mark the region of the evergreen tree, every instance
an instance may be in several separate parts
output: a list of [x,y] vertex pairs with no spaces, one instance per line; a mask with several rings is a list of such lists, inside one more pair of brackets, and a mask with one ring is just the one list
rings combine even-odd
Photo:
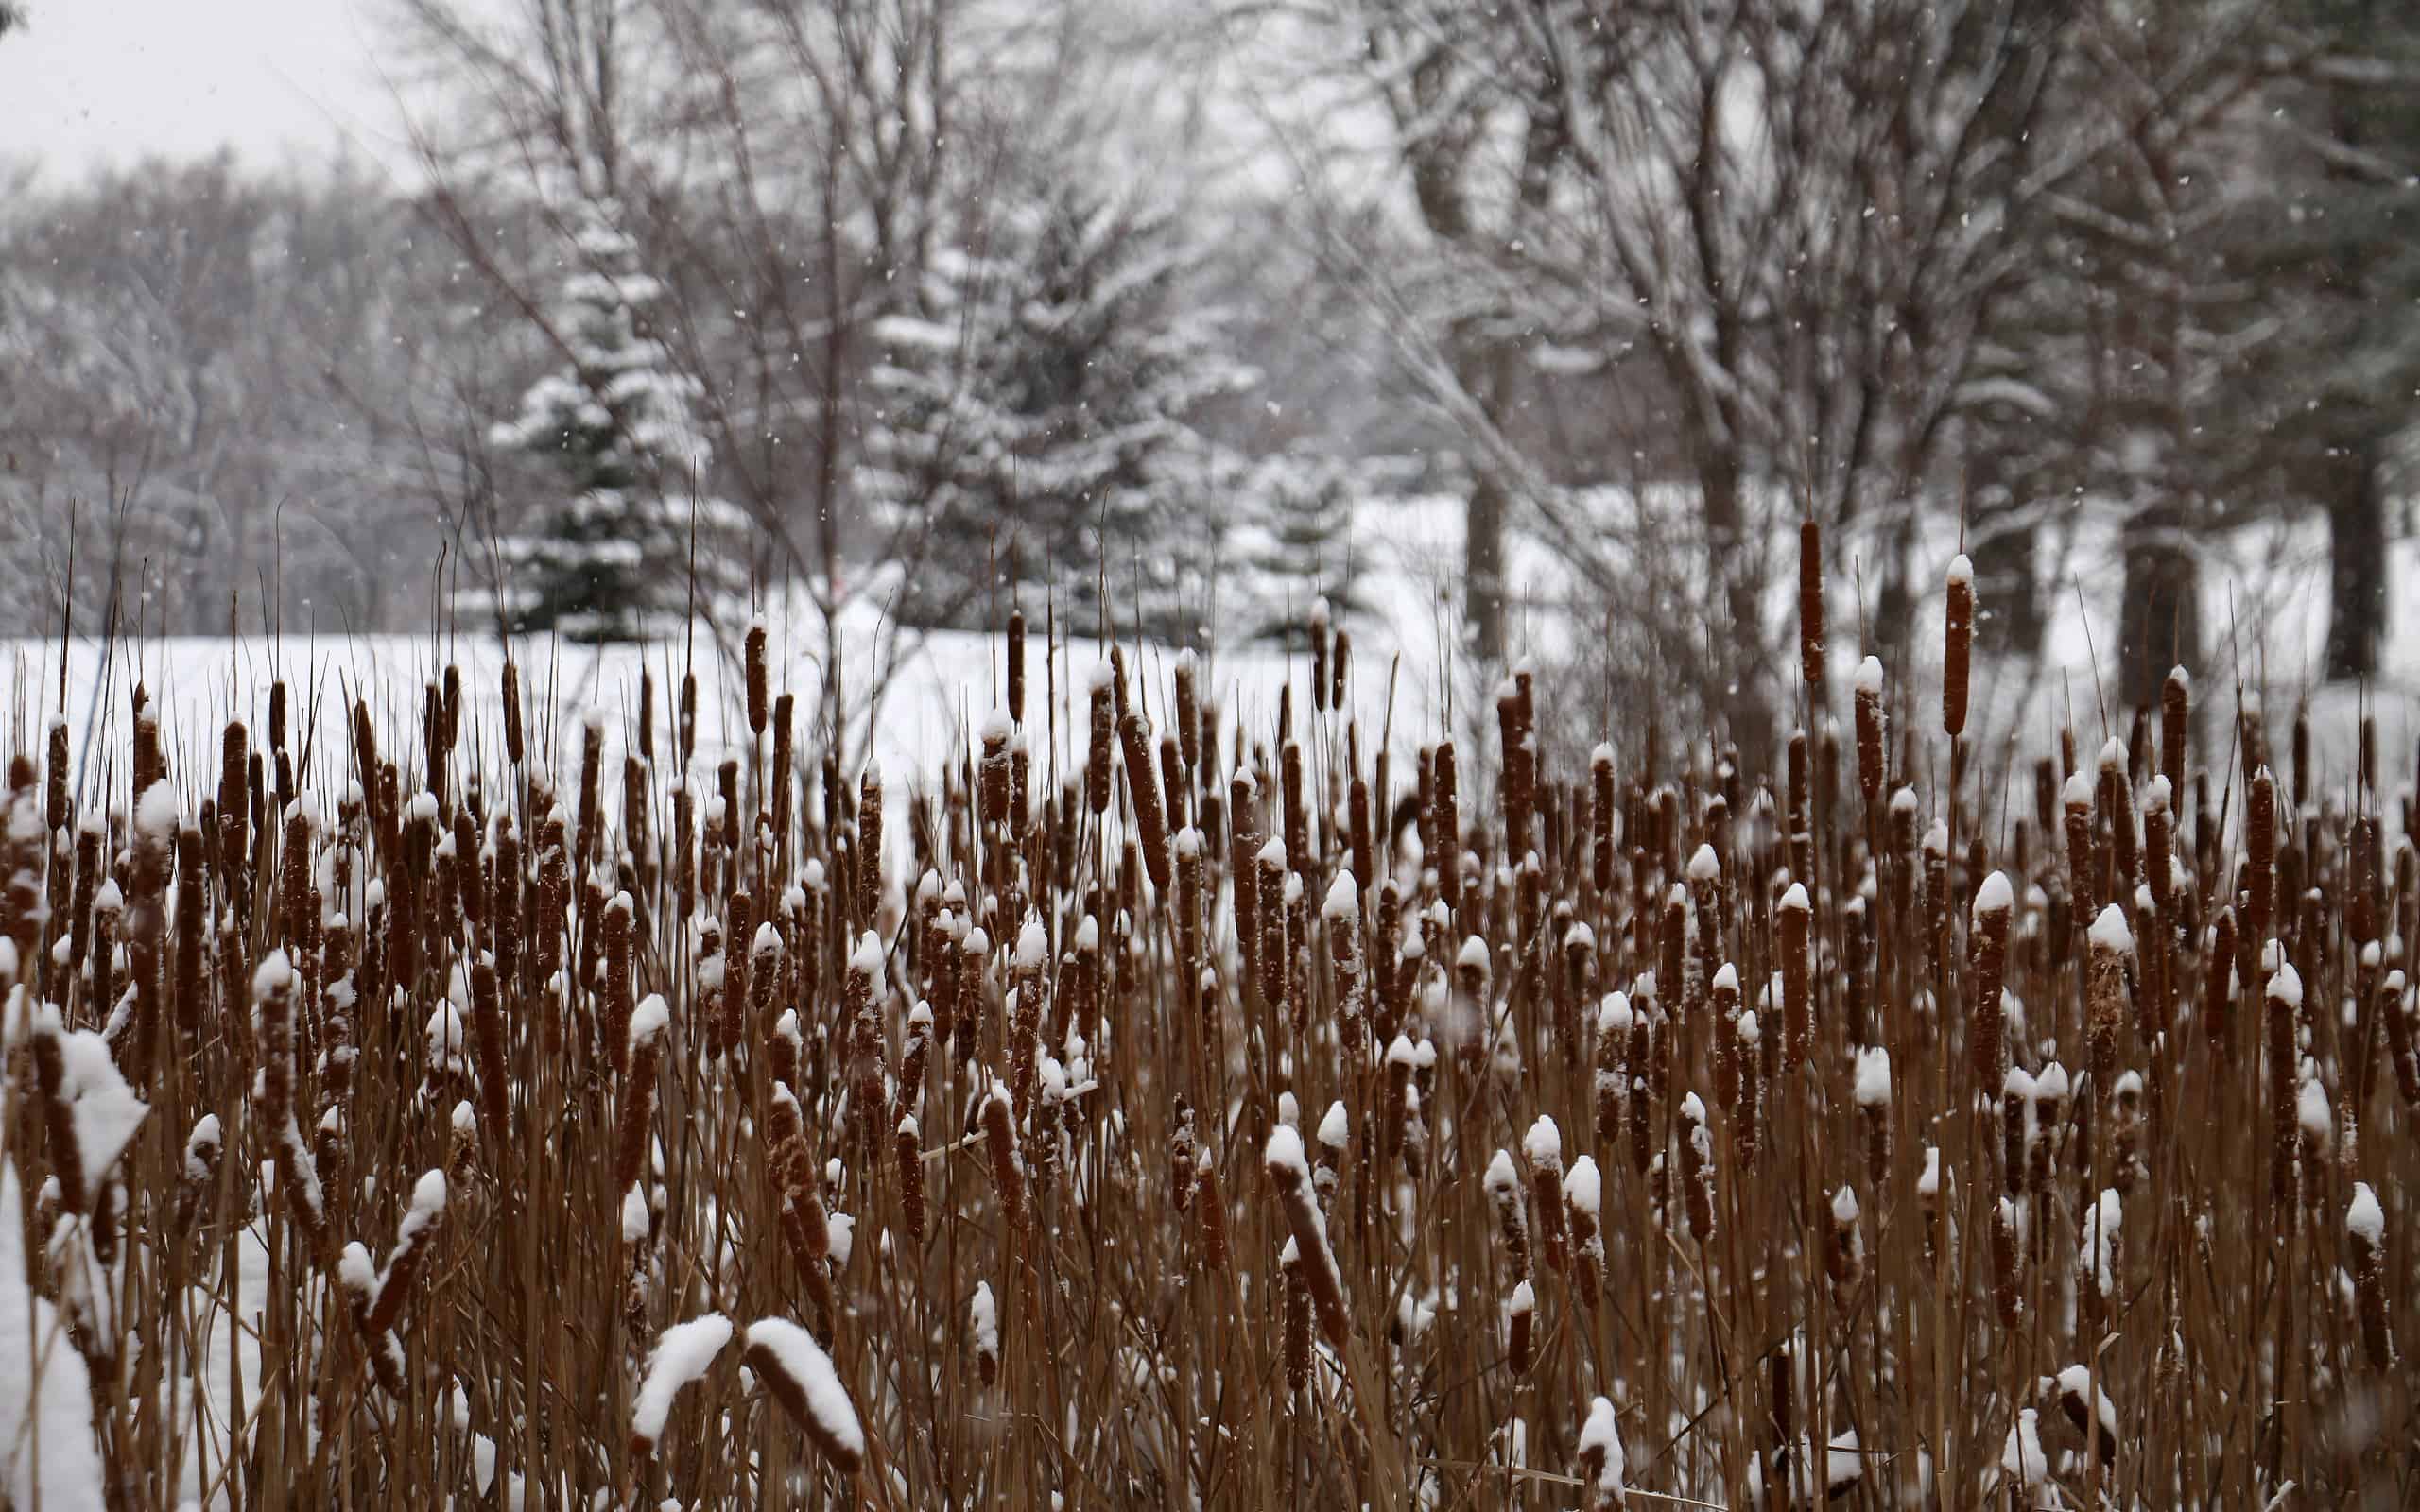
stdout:
[[556,335],[571,360],[527,390],[517,418],[492,428],[492,445],[545,460],[568,488],[540,513],[535,530],[500,541],[496,610],[509,631],[556,631],[578,641],[640,640],[744,592],[744,571],[730,549],[747,523],[734,505],[693,491],[707,472],[708,451],[690,416],[699,382],[675,369],[668,349],[648,329],[647,311],[663,294],[661,282],[637,267],[636,246],[609,199],[582,203],[574,236],[576,268],[564,281]]
[[1198,259],[1167,212],[1132,198],[1105,198],[1064,171],[991,197],[992,220],[981,242],[937,250],[916,307],[881,322],[886,351],[872,375],[877,419],[866,437],[859,486],[889,522],[925,533],[926,564],[897,610],[914,624],[966,623],[982,617],[996,588],[1055,591],[1068,622],[1088,627],[1103,612],[1124,628],[1170,637],[1194,628],[1185,592],[1211,565],[1172,548],[1215,503],[1208,484],[1217,449],[1200,429],[1206,403],[1247,386],[1248,374],[1219,353],[1218,315],[1187,301]]
[[1315,598],[1327,600],[1331,624],[1342,627],[1371,615],[1360,574],[1361,549],[1353,537],[1356,508],[1369,491],[1353,464],[1335,458],[1288,453],[1255,460],[1246,471],[1237,488],[1246,530],[1240,554],[1247,571],[1240,576],[1250,592],[1250,639],[1299,646],[1305,644],[1307,613]]

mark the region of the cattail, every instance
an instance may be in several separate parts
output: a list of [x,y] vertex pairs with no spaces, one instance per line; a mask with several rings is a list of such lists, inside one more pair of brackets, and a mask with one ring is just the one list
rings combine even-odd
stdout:
[[1340,1032],[1346,1046],[1357,1049],[1361,1046],[1368,1001],[1360,931],[1360,902],[1354,874],[1340,871],[1326,895],[1322,911],[1330,950]]
[[1281,1123],[1271,1129],[1264,1153],[1263,1162],[1299,1251],[1304,1281],[1309,1289],[1322,1336],[1336,1349],[1344,1349],[1349,1330],[1341,1276],[1327,1238],[1324,1221],[1316,1203],[1307,1160],[1298,1132]]
[[1811,963],[1809,954],[1811,909],[1805,884],[1794,882],[1780,899],[1775,916],[1783,991],[1785,1024],[1785,1064],[1793,1072],[1806,1063],[1812,1053]]
[[882,897],[884,799],[883,772],[878,763],[869,759],[862,772],[858,817],[857,873],[857,912],[860,921],[870,928],[879,925]]
[[766,625],[760,619],[752,622],[745,632],[743,646],[744,654],[746,713],[751,734],[762,741],[769,714],[768,654],[768,633]]
[[1924,1163],[1916,1183],[1916,1193],[1922,1216],[1925,1256],[1929,1267],[1938,1268],[1945,1254],[1942,1231],[1941,1176],[1941,1153],[1937,1146],[1927,1146],[1924,1152]]
[[1499,1234],[1511,1276],[1517,1281],[1526,1280],[1530,1275],[1530,1251],[1529,1230],[1517,1172],[1508,1151],[1498,1150],[1484,1174],[1483,1184],[1496,1210]]
[[2172,791],[2181,792],[2184,784],[2187,747],[2189,737],[2188,707],[2190,678],[2182,665],[2172,668],[2164,681],[2161,695],[2162,713],[2161,753],[2162,770]]
[[2111,1177],[2116,1189],[2123,1195],[2132,1195],[2137,1177],[2143,1124],[2143,1080],[2139,1072],[2130,1070],[2118,1076],[2110,1091]]
[[2378,988],[2376,1013],[2385,1020],[2390,1060],[2399,1093],[2407,1108],[2420,1109],[2420,1036],[2415,1036],[2405,972],[2399,970],[2389,972]]
[[1681,1132],[1682,1176],[1685,1207],[1691,1234],[1703,1246],[1712,1244],[1715,1235],[1714,1149],[1705,1108],[1695,1091],[1684,1097],[1679,1111],[1684,1126]]
[[2344,1225],[2351,1254],[2353,1278],[2365,1356],[2374,1369],[2385,1370],[2396,1360],[2389,1327],[2389,1309],[2384,1251],[2385,1226],[2383,1210],[2370,1184],[2355,1181]]
[[2094,880],[2092,825],[2093,785],[2080,771],[2069,776],[2063,788],[2064,829],[2069,873],[2071,916],[2080,922],[2092,911],[2099,895]]
[[1516,1378],[1527,1374],[1533,1358],[1535,1298],[1531,1281],[1524,1280],[1513,1285],[1506,1305],[1507,1318],[1508,1367]]
[[2065,1126],[2072,1088],[2066,1069],[2055,1061],[2048,1063],[2033,1080],[2032,1116],[2033,1135],[2029,1143],[2028,1187],[2038,1203],[2049,1200],[2050,1177],[2060,1130]]
[[1288,953],[1283,908],[1287,871],[1287,851],[1282,838],[1271,838],[1252,860],[1255,880],[1252,890],[1259,911],[1253,924],[1258,984],[1264,1004],[1276,1010],[1285,1005],[1288,971]]
[[1341,711],[1343,707],[1352,657],[1352,638],[1349,630],[1340,628],[1336,632],[1331,659],[1329,702],[1330,708]]
[[2008,1068],[1999,1080],[2005,1188],[2012,1196],[2025,1191],[2028,1162],[2036,1134],[2032,1123],[2038,1088],[2035,1078],[2020,1065]]
[[1311,851],[1304,752],[1299,741],[1288,740],[1282,746],[1280,762],[1282,812],[1287,850],[1295,873],[1308,879],[1314,872],[1314,860]]
[[1994,1264],[1994,1297],[1997,1315],[2003,1328],[2012,1332],[2020,1325],[2024,1314],[2022,1263],[2018,1228],[2019,1220],[2015,1200],[2004,1195],[1996,1201],[1992,1226],[1992,1246]]
[[2005,1016],[2001,1001],[2014,909],[2013,890],[2005,874],[1996,869],[1983,880],[1972,904],[1970,929],[1970,993],[1967,1005],[1967,1046],[1977,1087],[1988,1089],[2000,1084],[2007,1060],[2004,1032]]
[[1884,779],[1884,754],[1887,721],[1883,707],[1884,669],[1878,657],[1869,656],[1860,664],[1856,678],[1854,696],[1858,781],[1864,802],[1871,809],[1879,799]]
[[2123,908],[2112,902],[2096,917],[2089,932],[2089,959],[2086,987],[2087,1034],[2090,1050],[2090,1069],[2094,1089],[2105,1092],[2115,1073],[2118,1048],[2118,1038],[2124,1016],[2126,994],[2126,967],[2135,951]]
[[613,1070],[618,1074],[629,1071],[629,1030],[631,1020],[631,979],[632,936],[635,903],[630,893],[617,891],[603,909],[599,921],[603,946],[604,971],[600,1006],[601,1020],[599,1027]]
[[1307,635],[1311,662],[1310,676],[1314,712],[1324,712],[1328,706],[1329,682],[1328,676],[1330,645],[1330,606],[1324,595],[1314,598],[1307,616]]
[[1889,1050],[1881,1046],[1860,1048],[1856,1056],[1853,1093],[1866,1149],[1869,1182],[1877,1191],[1887,1190],[1891,1166],[1892,1143],[1892,1075]]
[[315,1255],[324,1260],[330,1240],[322,1188],[298,1126],[293,1087],[292,1012],[291,992],[296,976],[286,953],[273,949],[252,976],[252,990],[259,1039],[258,1125],[272,1143],[272,1158],[278,1169],[280,1192],[285,1196],[294,1221]]
[[[854,1102],[857,1117],[867,1123],[870,1135],[879,1130],[878,1119],[884,1109],[884,1047],[876,1007],[885,969],[885,954],[877,934],[863,931],[850,957],[845,979],[843,1005],[849,1026]],[[759,951],[778,958],[780,940],[768,927],[758,934]]]
[[1289,1236],[1281,1248],[1279,1259],[1282,1292],[1282,1357],[1288,1400],[1297,1400],[1308,1383],[1311,1359],[1311,1317],[1313,1301],[1297,1241]]
[[1823,685],[1826,651],[1820,526],[1811,514],[1801,522],[1799,542],[1799,639],[1803,679],[1811,694]]
[[828,1463],[842,1475],[855,1475],[863,1464],[866,1443],[857,1412],[825,1351],[806,1331],[786,1320],[767,1317],[749,1326],[743,1360],[768,1392],[779,1403]]
[[2276,796],[2274,779],[2265,765],[2258,768],[2252,779],[2245,819],[2245,838],[2247,868],[2245,927],[2254,947],[2263,946],[2271,938],[2271,924],[2274,916],[2276,859]]
[[1166,897],[1171,884],[1172,872],[1168,832],[1157,784],[1152,780],[1150,732],[1140,712],[1130,712],[1120,723],[1119,733],[1129,796],[1145,867],[1156,892]]
[[1200,1212],[1202,1263],[1206,1270],[1215,1276],[1226,1269],[1228,1250],[1227,1215],[1210,1149],[1204,1143],[1196,1149],[1194,1189],[1197,1207]]
[[2290,1213],[2295,1186],[2295,1157],[2298,1141],[2298,1061],[2295,1023],[2303,1005],[2304,987],[2293,965],[2280,960],[2266,985],[2264,1017],[2267,1032],[2268,1092],[2272,1114],[2272,1148],[2271,1189],[2273,1202]]
[[622,1090],[615,1148],[614,1191],[628,1193],[647,1175],[647,1156],[656,1084],[663,1055],[662,1038],[669,1023],[669,1008],[662,995],[650,994],[630,1016],[622,1058],[630,1071]]
[[1963,552],[1953,558],[1946,578],[1943,686],[1944,731],[1954,739],[1963,733],[1967,716],[1969,672],[1975,608],[1972,561]]
[[1509,679],[1498,688],[1497,703],[1503,766],[1501,795],[1509,857],[1516,866],[1531,848],[1530,822],[1536,804],[1536,748],[1532,731],[1533,709],[1519,681]]
[[472,965],[470,976],[475,1047],[478,1057],[478,1081],[484,1119],[493,1137],[500,1142],[508,1137],[508,1113],[511,1071],[507,1053],[504,1025],[499,1001],[498,975],[493,957],[483,953]]
[[1026,1218],[1026,1185],[1023,1160],[1014,1122],[1012,1096],[1007,1083],[995,1080],[980,1112],[994,1183],[1007,1225],[1012,1231],[1024,1228]]
[[1853,1188],[1844,1184],[1834,1194],[1829,1210],[1830,1223],[1824,1251],[1824,1267],[1838,1305],[1845,1307],[1864,1277],[1864,1251],[1859,1224],[1859,1206]]
[[1530,1126],[1524,1138],[1524,1151],[1530,1171],[1531,1192],[1537,1212],[1537,1233],[1547,1268],[1560,1272],[1566,1268],[1563,1158],[1560,1131],[1550,1117],[1542,1114]]
[[1433,839],[1435,866],[1441,898],[1449,912],[1460,907],[1460,830],[1457,778],[1453,742],[1444,739],[1435,747],[1432,759],[1431,809],[1428,838]]
[[187,822],[180,827],[177,837],[179,872],[174,966],[175,1021],[180,1029],[190,1032],[199,1027],[202,1006],[202,983],[205,917],[205,845],[199,826]]
[[2123,1213],[2121,1197],[2115,1189],[2104,1189],[2084,1214],[2081,1227],[2084,1230],[2078,1256],[2078,1288],[2083,1314],[2092,1326],[2091,1336],[2097,1336],[2118,1292],[2118,1272]]

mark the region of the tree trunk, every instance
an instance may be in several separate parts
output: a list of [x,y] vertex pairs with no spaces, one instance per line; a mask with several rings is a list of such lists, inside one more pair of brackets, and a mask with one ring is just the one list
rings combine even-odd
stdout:
[[2325,657],[2325,676],[2330,681],[2373,677],[2377,673],[2389,606],[2386,508],[2376,440],[2366,440],[2346,455],[2330,490],[2330,618]]
[[2123,705],[2138,708],[2157,705],[2168,672],[2180,665],[2196,674],[2200,643],[2197,560],[2183,540],[2184,511],[2171,502],[2141,507],[2128,523],[2123,544],[2124,582],[2120,625],[2119,686]]
[[1771,770],[1776,757],[1774,710],[1768,696],[1761,612],[1756,585],[1743,568],[1745,560],[1745,481],[1737,452],[1720,444],[1701,448],[1698,471],[1710,574],[1721,591],[1716,597],[1728,623],[1712,627],[1713,680],[1703,693],[1709,710],[1728,716],[1728,737],[1738,746],[1751,770]]
[[1466,511],[1465,569],[1467,632],[1472,652],[1485,664],[1500,664],[1506,656],[1504,555],[1507,494],[1500,481],[1492,471],[1482,470],[1473,488]]

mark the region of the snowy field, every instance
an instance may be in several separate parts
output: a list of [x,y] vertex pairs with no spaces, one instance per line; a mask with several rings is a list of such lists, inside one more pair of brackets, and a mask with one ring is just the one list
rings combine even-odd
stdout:
[[[213,762],[219,723],[231,710],[263,730],[272,680],[287,682],[299,748],[317,730],[311,758],[322,779],[351,764],[341,713],[367,696],[387,749],[417,749],[423,689],[454,664],[464,681],[466,743],[499,742],[504,645],[491,635],[154,639],[109,647],[81,637],[68,648],[63,702],[82,782],[120,750],[131,689],[140,681],[162,705],[166,743]],[[2308,700],[2322,774],[2347,775],[2357,712],[2374,713],[2385,752],[2410,752],[2419,731],[2420,541],[2392,545],[2394,592],[2381,677],[2370,689],[2317,683],[2327,627],[2327,542],[2323,522],[2253,527],[2203,542],[2202,616],[2208,645],[2194,694],[2199,713],[2232,704],[2238,684],[2277,730]],[[1492,733],[1491,700],[1476,668],[1447,652],[1458,627],[1462,532],[1455,500],[1429,498],[1364,507],[1356,534],[1366,615],[1355,623],[1351,711],[1367,751],[1389,728],[1398,760],[1443,732],[1449,693],[1459,734]],[[2066,717],[2090,744],[2124,729],[2101,730],[2102,680],[2112,675],[2122,573],[2115,514],[2083,509],[2046,533],[2049,626],[2039,662],[1977,659],[1972,738],[1981,750],[2044,750]],[[839,616],[839,680],[852,764],[870,754],[902,782],[929,782],[944,752],[971,752],[974,733],[1004,698],[1001,638],[964,632],[901,632],[862,596]],[[656,749],[671,751],[675,695],[684,668],[700,678],[700,759],[711,766],[746,736],[735,632],[721,644],[703,629],[693,644],[595,647],[533,638],[513,644],[533,722],[561,769],[576,754],[581,718],[602,713],[609,767],[636,734],[643,673],[656,681]],[[1539,542],[1515,539],[1510,551],[1514,656],[1549,670],[1571,654],[1579,594],[1564,562]],[[1299,712],[1308,714],[1308,659],[1261,644],[1203,648],[1203,694],[1260,739],[1274,729],[1280,679],[1290,679]],[[821,620],[803,605],[765,617],[774,654],[773,689],[797,696],[803,751],[821,751],[827,649]],[[1106,650],[1087,638],[1061,643],[1044,669],[1041,613],[1033,612],[1029,644],[1035,702],[1048,696],[1060,772],[1070,771],[1069,731],[1081,735],[1084,679]],[[25,749],[61,703],[57,643],[1,643]],[[1848,575],[1836,566],[1827,581],[1833,689],[1843,689],[1863,651]],[[1914,666],[1889,668],[1893,686],[1937,687],[1941,599],[1937,589],[1921,595]],[[1794,667],[1794,584],[1787,553],[1765,606],[1769,644]],[[1148,644],[1135,653],[1140,693],[1156,719],[1167,697],[1174,649]],[[1938,585],[1957,546],[1953,526],[1933,527],[1918,550],[1918,582]],[[1044,741],[1046,720],[1029,715],[1030,739]]]

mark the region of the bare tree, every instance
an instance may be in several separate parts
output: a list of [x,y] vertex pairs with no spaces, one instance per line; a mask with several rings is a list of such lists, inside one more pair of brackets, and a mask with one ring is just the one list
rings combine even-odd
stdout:
[[[1867,623],[1884,646],[1907,626],[1906,559],[1921,501],[1954,485],[1962,421],[1977,411],[2001,310],[2038,278],[2030,233],[2127,141],[2126,113],[2181,113],[2207,102],[2174,86],[2118,112],[2062,110],[2068,75],[2134,26],[2114,8],[2016,0],[1840,0],[1812,7],[1764,0],[1671,7],[1560,3],[1479,9],[1429,0],[1325,0],[1309,25],[1324,43],[1320,118],[1380,123],[1378,158],[1424,255],[1387,259],[1323,226],[1332,264],[1382,313],[1428,401],[1468,438],[1479,480],[1472,494],[1470,610],[1482,649],[1496,644],[1498,534],[1507,516],[1544,536],[1602,603],[1645,603],[1650,558],[1664,555],[1667,583],[1704,582],[1707,634],[1688,680],[1735,691],[1727,711],[1744,747],[1765,743],[1789,688],[1764,597],[1791,523],[1811,514],[1876,597]],[[1533,398],[1580,370],[1656,392],[1656,431],[1609,430],[1578,460],[1547,455],[1521,419]],[[1690,529],[1609,529],[1560,479],[1622,476],[1631,457],[1685,485],[1697,503]],[[1324,137],[1272,105],[1297,151],[1333,187],[1373,162],[1349,130]]]

